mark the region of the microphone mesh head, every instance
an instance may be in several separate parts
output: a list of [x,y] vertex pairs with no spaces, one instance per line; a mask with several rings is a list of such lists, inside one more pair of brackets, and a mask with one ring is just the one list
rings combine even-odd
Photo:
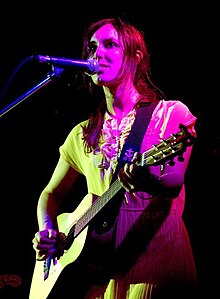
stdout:
[[97,61],[93,59],[88,59],[89,66],[87,71],[86,72],[87,75],[91,75],[96,74],[99,70],[99,65]]

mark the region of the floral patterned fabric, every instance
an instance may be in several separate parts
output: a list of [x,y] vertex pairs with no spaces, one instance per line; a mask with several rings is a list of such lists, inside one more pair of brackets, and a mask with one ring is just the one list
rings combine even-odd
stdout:
[[[112,115],[106,112],[102,131],[102,136],[103,142],[100,146],[100,151],[103,157],[102,162],[99,166],[101,170],[102,169],[106,169],[110,168],[111,173],[113,173],[115,169],[117,164],[117,160],[121,153],[122,148],[124,144],[125,140],[130,132],[133,123],[135,119],[136,110],[134,109],[125,116],[119,124],[117,119]],[[94,152],[95,155],[98,152]]]

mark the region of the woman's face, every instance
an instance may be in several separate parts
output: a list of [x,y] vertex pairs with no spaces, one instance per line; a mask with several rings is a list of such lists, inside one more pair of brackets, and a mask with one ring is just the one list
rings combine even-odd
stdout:
[[117,77],[122,65],[123,61],[123,51],[119,41],[118,34],[117,32],[111,24],[107,24],[100,28],[95,32],[91,38],[89,45],[89,49],[90,53],[89,58],[97,60],[99,66],[99,70],[96,74],[92,75],[92,79],[95,84],[102,86],[108,86],[109,82],[113,83],[112,81]]

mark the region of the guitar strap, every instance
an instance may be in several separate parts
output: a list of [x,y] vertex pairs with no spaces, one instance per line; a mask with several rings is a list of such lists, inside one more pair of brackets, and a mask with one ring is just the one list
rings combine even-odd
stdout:
[[[152,112],[159,101],[155,101],[155,102],[143,104],[138,107],[135,119],[130,132],[124,143],[118,162],[117,166],[112,178],[111,182],[111,186],[114,190],[113,182],[117,181],[117,176],[119,171],[123,166],[126,162],[130,162],[132,160],[134,153],[139,151],[141,146],[142,140],[147,128],[151,118]],[[100,258],[104,252],[104,256],[108,252],[110,253],[105,256],[109,256],[112,249],[114,253],[114,242],[111,241],[115,238],[115,228],[117,224],[117,218],[119,209],[121,204],[122,196],[120,196],[120,200],[114,200],[109,203],[96,218],[94,225],[90,231],[90,245],[94,242],[94,246],[95,250],[89,250],[97,253],[97,239],[102,245],[102,249],[100,254],[98,254],[99,258]],[[96,205],[99,207],[103,207],[103,200],[100,205]],[[109,258],[103,260],[108,263]],[[103,247],[105,243],[105,251]],[[124,192],[123,187],[121,192]],[[104,198],[102,196],[102,201]]]
[[146,131],[152,115],[154,109],[158,103],[158,101],[154,101],[150,103],[145,103],[141,105],[138,107],[134,123],[133,124],[130,133],[127,138],[124,144],[119,158],[118,159],[118,163],[112,179],[111,184],[117,179],[117,176],[119,171],[124,165],[126,163],[131,161],[135,152],[139,152],[142,141],[143,138]]

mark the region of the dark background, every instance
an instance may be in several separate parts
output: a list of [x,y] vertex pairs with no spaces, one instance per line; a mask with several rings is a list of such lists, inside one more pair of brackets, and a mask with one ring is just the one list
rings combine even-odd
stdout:
[[[5,4],[1,11],[0,26],[1,30],[0,81],[0,91],[5,94],[0,103],[0,109],[4,108],[51,74],[51,67],[28,60],[16,73],[10,85],[6,87],[9,78],[19,65],[32,55],[43,55],[60,56],[80,60],[83,33],[88,24],[100,18],[115,16],[119,16],[131,22],[144,31],[151,55],[152,81],[163,90],[169,99],[178,99],[184,102],[198,118],[197,127],[198,136],[186,177],[187,196],[184,217],[192,243],[201,287],[201,293],[214,294],[219,257],[216,254],[218,246],[217,219],[219,195],[218,188],[220,149],[220,137],[218,121],[218,94],[215,90],[214,77],[217,58],[216,52],[217,36],[217,9],[211,2],[195,4],[179,1],[175,4],[143,3],[121,4],[122,8],[112,2],[104,3],[76,4],[63,1],[56,6],[52,3],[43,3],[37,2],[30,7],[23,3]],[[0,153],[1,177],[0,193],[1,203],[1,229],[0,298],[28,298],[28,294],[35,260],[35,256],[32,246],[32,239],[37,228],[36,217],[36,206],[39,194],[47,182],[58,159],[58,148],[72,127],[79,121],[85,118],[88,106],[81,93],[74,84],[75,70],[65,78],[57,78],[5,114],[0,117],[0,134],[1,138]],[[84,196],[83,187],[76,191],[75,196]]]

